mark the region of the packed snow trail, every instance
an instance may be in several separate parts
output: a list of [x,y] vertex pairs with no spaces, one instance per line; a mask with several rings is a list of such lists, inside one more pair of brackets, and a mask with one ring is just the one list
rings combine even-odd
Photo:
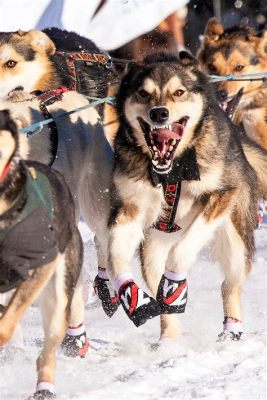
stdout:
[[[189,299],[185,314],[180,316],[182,327],[182,336],[175,341],[168,341],[155,351],[159,331],[159,317],[155,318],[137,329],[127,317],[121,307],[111,320],[106,317],[97,300],[89,293],[91,301],[86,312],[86,325],[91,346],[85,359],[68,359],[59,352],[56,377],[56,387],[59,400],[189,400],[196,399],[219,400],[266,400],[267,396],[266,367],[267,363],[266,344],[267,309],[267,223],[263,227],[255,232],[257,249],[254,259],[253,269],[244,287],[243,296],[244,337],[242,342],[222,343],[215,341],[221,330],[223,317],[220,290],[222,278],[218,265],[209,259],[208,250],[201,254],[188,276],[189,290]],[[5,352],[0,353],[0,400],[25,400],[34,390],[36,378],[35,361],[40,350],[43,335],[38,307],[31,307],[23,319],[23,326],[25,345],[11,357],[7,357]],[[91,234],[83,223],[79,223],[85,246],[85,277],[91,281],[96,273],[96,258]],[[137,259],[134,259],[134,271],[138,282],[142,283]]]

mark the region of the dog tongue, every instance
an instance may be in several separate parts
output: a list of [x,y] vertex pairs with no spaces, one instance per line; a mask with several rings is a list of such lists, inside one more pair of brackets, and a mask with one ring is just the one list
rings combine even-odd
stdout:
[[153,130],[151,133],[157,143],[157,147],[161,154],[163,157],[165,153],[167,148],[167,144],[170,139],[180,140],[182,136],[184,130],[184,126],[183,125],[178,123],[174,123],[173,125],[172,123],[172,130],[166,129],[167,128],[157,129]]

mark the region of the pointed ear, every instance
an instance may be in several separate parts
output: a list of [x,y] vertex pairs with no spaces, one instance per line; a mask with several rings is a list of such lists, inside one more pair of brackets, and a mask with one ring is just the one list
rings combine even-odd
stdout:
[[215,18],[210,18],[207,23],[204,33],[204,40],[209,41],[217,41],[224,31],[223,27],[219,21]]
[[186,67],[198,67],[199,65],[199,63],[197,59],[190,53],[186,51],[182,51],[180,52],[179,53],[179,59],[182,65]]
[[55,53],[56,49],[56,47],[52,40],[44,33],[42,31],[36,30],[31,30],[27,32],[20,30],[14,33],[24,40],[27,40],[31,46],[33,50],[40,53],[44,52],[48,55],[51,55]]
[[266,60],[267,54],[267,31],[265,30],[264,30],[257,34],[256,48],[255,49],[258,55],[265,58]]

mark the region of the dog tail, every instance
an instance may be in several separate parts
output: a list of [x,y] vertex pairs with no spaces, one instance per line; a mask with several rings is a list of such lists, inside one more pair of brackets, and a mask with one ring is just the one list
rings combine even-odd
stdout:
[[260,189],[261,193],[266,200],[267,198],[267,151],[249,139],[244,135],[241,139],[243,150],[247,159],[249,163],[255,171],[257,175]]

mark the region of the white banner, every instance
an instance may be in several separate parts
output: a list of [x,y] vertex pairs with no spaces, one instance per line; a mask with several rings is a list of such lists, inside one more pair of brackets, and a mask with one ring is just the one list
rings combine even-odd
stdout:
[[42,29],[47,27],[54,26],[71,31],[74,31],[92,40],[101,48],[105,50],[111,50],[117,48],[130,41],[142,34],[151,30],[170,14],[187,4],[189,0],[107,0],[97,15],[92,19],[95,11],[100,3],[100,0],[0,0],[0,32],[15,31],[19,29],[28,30],[35,28]]

